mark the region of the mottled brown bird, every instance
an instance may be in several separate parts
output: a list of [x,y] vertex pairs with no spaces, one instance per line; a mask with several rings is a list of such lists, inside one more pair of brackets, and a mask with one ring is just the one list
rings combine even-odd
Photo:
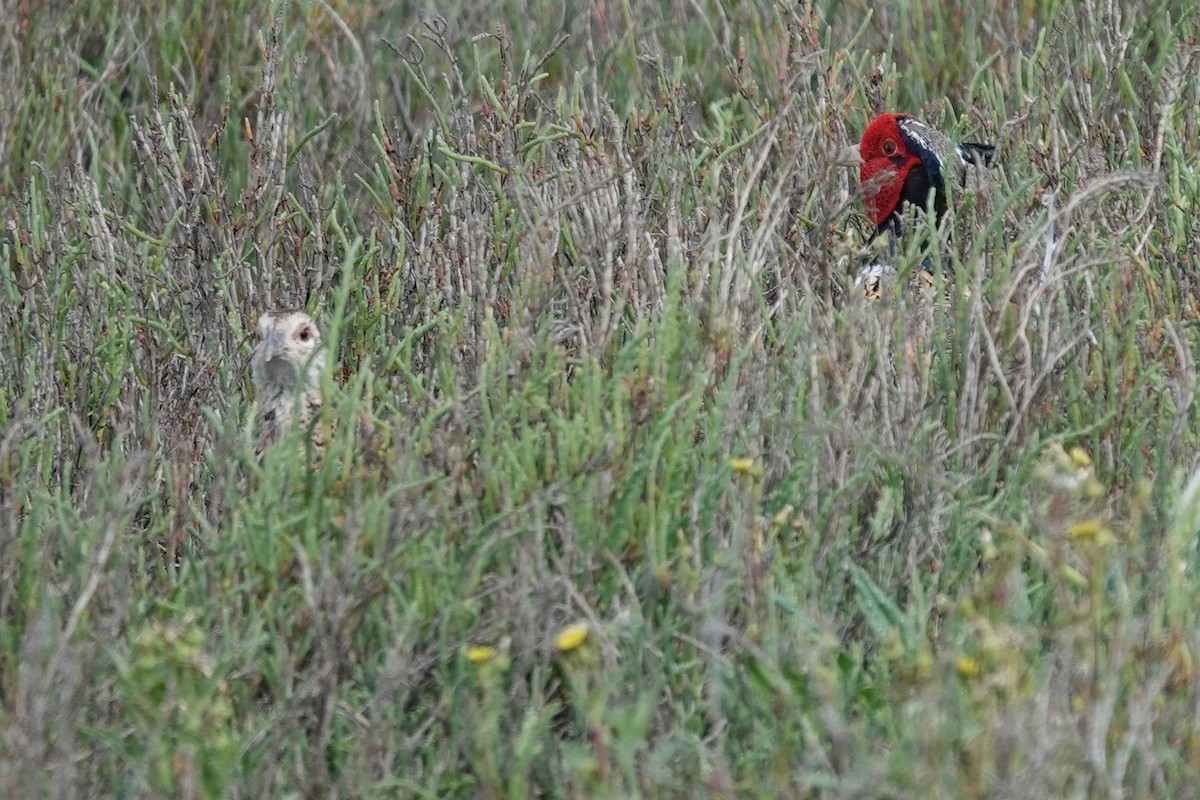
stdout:
[[[320,331],[308,315],[298,309],[265,312],[258,321],[258,342],[252,359],[252,373],[259,409],[260,437],[258,455],[285,437],[292,423],[307,427],[312,424],[322,405],[320,375],[325,363],[325,354],[322,348]],[[319,455],[322,444],[319,432],[314,428],[312,435],[314,448]]]

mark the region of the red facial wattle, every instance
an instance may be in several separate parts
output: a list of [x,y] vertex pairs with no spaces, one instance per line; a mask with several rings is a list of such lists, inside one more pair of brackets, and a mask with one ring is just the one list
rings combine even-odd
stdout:
[[895,114],[884,114],[876,118],[864,132],[859,148],[862,164],[860,168],[860,180],[869,217],[876,226],[882,225],[896,210],[901,198],[905,182],[912,167],[920,163],[920,159],[908,151],[904,145]]
[[881,157],[864,162],[860,169],[860,180],[865,192],[863,199],[872,223],[877,226],[881,225],[893,214],[899,203],[902,189],[910,164],[897,168],[890,159]]

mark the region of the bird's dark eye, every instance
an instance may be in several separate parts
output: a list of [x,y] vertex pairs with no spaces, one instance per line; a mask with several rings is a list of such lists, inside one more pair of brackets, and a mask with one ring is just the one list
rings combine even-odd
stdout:
[[308,341],[311,336],[311,331],[307,328],[305,328],[300,331],[299,335],[299,339],[304,342]]
[[886,140],[883,144],[882,149],[885,156],[891,156],[895,155],[897,151],[897,147],[895,142],[891,140]]

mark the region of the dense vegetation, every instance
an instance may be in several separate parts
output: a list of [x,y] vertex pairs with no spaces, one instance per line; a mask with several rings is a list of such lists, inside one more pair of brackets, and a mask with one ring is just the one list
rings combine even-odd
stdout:
[[[1195,12],[1176,2],[730,2],[667,0],[464,3],[421,12],[397,0],[56,3],[0,3],[0,796],[6,797],[1189,797],[1200,788],[1197,408],[1200,29]],[[956,197],[954,280],[942,269],[935,299],[913,293],[911,247],[883,299],[868,304],[852,286],[868,230],[853,175],[834,160],[881,109],[910,111],[958,136],[997,143],[1000,162],[988,194]],[[317,314],[329,347],[324,457],[282,446],[257,463],[248,361],[258,314],[288,305]]]

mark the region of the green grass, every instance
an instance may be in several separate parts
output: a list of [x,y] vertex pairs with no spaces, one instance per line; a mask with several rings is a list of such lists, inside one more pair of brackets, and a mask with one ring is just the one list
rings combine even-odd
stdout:
[[[0,587],[0,796],[21,797],[1189,797],[1200,783],[1200,742],[1195,735],[1199,508],[1195,353],[1199,342],[1196,16],[1174,4],[819,4],[641,2],[465,6],[438,19],[401,3],[210,3],[167,11],[133,0],[50,8],[15,2],[0,19]],[[961,270],[945,304],[923,303],[903,281],[870,305],[851,287],[868,226],[851,175],[831,160],[880,109],[909,110],[967,139],[996,142],[1001,160],[988,194],[959,197],[953,244]],[[317,313],[329,349],[324,458],[311,462],[296,438],[257,464],[249,361],[257,315],[283,305]],[[576,622],[588,626],[584,644],[565,651],[557,636]]]

